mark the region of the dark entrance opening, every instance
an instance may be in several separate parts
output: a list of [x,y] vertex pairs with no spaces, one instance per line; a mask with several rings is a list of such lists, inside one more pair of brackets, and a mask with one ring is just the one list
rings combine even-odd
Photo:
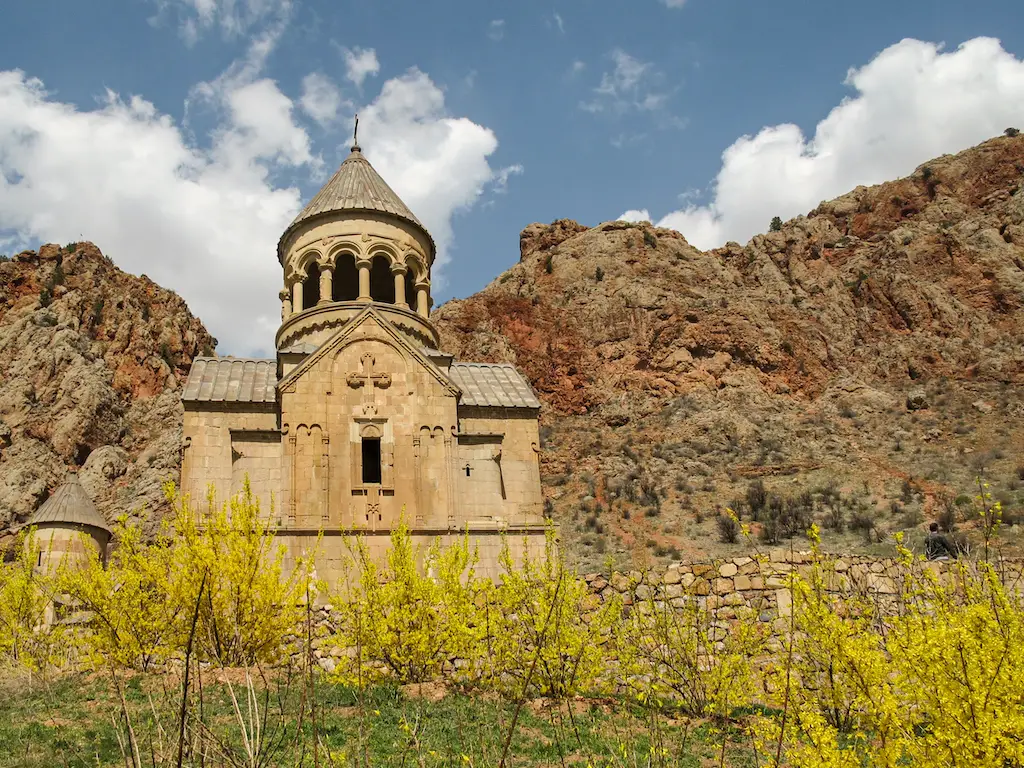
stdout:
[[362,484],[380,484],[382,476],[381,473],[381,442],[379,438],[362,438]]

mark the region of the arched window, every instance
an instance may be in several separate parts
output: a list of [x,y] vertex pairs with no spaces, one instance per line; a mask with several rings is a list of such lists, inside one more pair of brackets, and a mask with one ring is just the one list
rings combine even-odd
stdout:
[[355,257],[349,253],[341,253],[336,257],[333,281],[333,301],[354,301],[358,299],[359,292],[358,279],[358,271],[355,265]]
[[303,309],[309,309],[315,306],[319,302],[320,296],[320,272],[319,265],[314,262],[307,267],[307,277],[303,280],[302,301]]
[[378,255],[373,258],[370,273],[370,293],[373,301],[394,304],[395,296],[394,279],[390,270],[390,261],[384,255]]

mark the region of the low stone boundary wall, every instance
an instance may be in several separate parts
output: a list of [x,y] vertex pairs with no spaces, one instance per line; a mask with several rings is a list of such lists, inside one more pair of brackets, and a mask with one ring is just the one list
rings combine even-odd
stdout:
[[[593,572],[584,576],[591,593],[602,602],[617,594],[627,607],[650,599],[680,607],[695,596],[699,606],[713,612],[717,620],[725,622],[756,614],[760,622],[773,624],[776,631],[786,630],[785,618],[791,613],[791,596],[787,579],[794,571],[806,578],[810,576],[812,556],[811,552],[787,552],[759,558],[745,556],[699,563],[674,563],[663,569],[636,570],[624,573],[616,572],[608,576]],[[827,584],[828,591],[835,594],[866,594],[876,596],[881,604],[898,592],[897,583],[901,566],[892,558],[828,555],[832,565]],[[993,563],[1004,584],[1013,590],[1024,593],[1024,559],[1004,559]],[[923,565],[938,574],[944,574],[955,561],[930,561]]]

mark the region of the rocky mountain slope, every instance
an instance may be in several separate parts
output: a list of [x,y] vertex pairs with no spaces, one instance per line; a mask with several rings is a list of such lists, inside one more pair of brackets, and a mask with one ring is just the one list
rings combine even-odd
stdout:
[[167,479],[177,479],[182,417],[179,389],[194,356],[217,345],[180,297],[147,279],[123,273],[91,243],[73,243],[65,247],[46,245],[0,262],[0,533],[25,520],[66,477],[69,468],[78,469],[83,484],[108,520],[120,514],[144,512],[147,520],[158,520],[165,503],[160,485]]
[[732,243],[707,253],[696,250],[678,232],[617,221],[590,228],[565,220],[528,226],[521,235],[521,261],[472,298],[445,303],[434,316],[447,350],[467,359],[513,362],[525,372],[546,405],[543,467],[549,505],[571,547],[584,563],[707,553],[728,537],[727,522],[719,530],[717,515],[727,504],[752,519],[765,540],[778,545],[812,518],[821,521],[843,547],[876,542],[892,529],[918,529],[924,517],[969,518],[972,479],[983,474],[1012,524],[1022,499],[1017,487],[1024,479],[1024,312],[1024,137],[999,137],[962,153],[929,162],[904,179],[849,193],[742,245]]

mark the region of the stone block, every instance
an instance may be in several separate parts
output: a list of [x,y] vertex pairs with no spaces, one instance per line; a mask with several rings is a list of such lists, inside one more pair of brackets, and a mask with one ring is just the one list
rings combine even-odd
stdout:
[[612,573],[611,582],[612,587],[618,592],[626,592],[630,585],[629,579],[625,575],[618,572]]
[[714,583],[714,590],[716,594],[721,595],[734,591],[734,581],[730,578],[717,578]]
[[792,597],[788,589],[780,589],[775,592],[777,610],[780,617],[781,616],[790,616],[792,612]]
[[724,601],[725,605],[734,607],[736,606],[743,605],[745,601],[742,595],[738,592],[733,591],[724,596]]
[[729,578],[735,576],[738,571],[738,566],[732,562],[726,562],[719,566],[718,572],[721,577]]

